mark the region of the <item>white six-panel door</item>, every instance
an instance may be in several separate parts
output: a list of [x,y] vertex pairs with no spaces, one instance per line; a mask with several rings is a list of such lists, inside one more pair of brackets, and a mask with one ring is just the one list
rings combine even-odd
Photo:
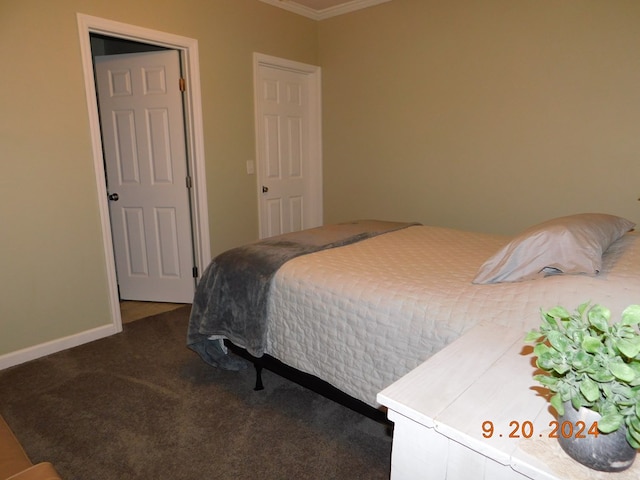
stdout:
[[109,197],[110,213],[120,299],[191,303],[194,291],[192,234],[187,176],[187,166],[182,95],[179,87],[180,61],[178,52],[174,50],[95,57],[96,78]]
[[[319,110],[313,106],[319,104],[317,81],[310,71],[303,71],[295,66],[288,68],[268,62],[258,62],[256,66],[256,117],[260,223],[260,234],[261,238],[318,226],[322,224],[321,167],[319,129]],[[268,59],[277,63],[277,59]]]

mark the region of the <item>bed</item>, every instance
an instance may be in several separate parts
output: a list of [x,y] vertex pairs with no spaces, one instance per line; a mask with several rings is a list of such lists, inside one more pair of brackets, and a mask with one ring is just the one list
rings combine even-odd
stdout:
[[[640,303],[640,240],[632,222],[612,215],[598,214],[581,214],[554,219],[534,226],[513,237],[464,231],[434,226],[404,224],[368,235],[355,235],[355,239],[295,255],[281,262],[267,278],[264,301],[264,326],[256,358],[265,354],[297,370],[319,378],[372,408],[379,408],[375,395],[480,323],[499,326],[523,332],[539,323],[540,309],[560,305],[572,308],[586,301],[607,305],[615,315],[631,303]],[[210,364],[231,369],[238,367],[225,352],[221,340],[230,338],[241,347],[247,347],[228,330],[217,328],[215,319],[210,319],[209,308],[226,293],[212,294],[208,271],[200,282],[192,310],[187,343]],[[483,356],[482,345],[467,355]]]

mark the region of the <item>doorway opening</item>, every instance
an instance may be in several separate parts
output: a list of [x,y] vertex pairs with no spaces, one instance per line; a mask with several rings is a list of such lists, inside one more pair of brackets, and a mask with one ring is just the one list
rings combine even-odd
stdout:
[[[185,270],[181,276],[173,275],[163,282],[160,268],[149,259],[148,243],[155,244],[153,237],[145,235],[145,223],[148,230],[157,231],[149,223],[153,221],[149,206],[153,208],[154,202],[144,196],[156,196],[150,177],[155,172],[146,170],[156,163],[152,157],[161,156],[169,172],[181,171],[187,167],[183,141],[172,149],[177,149],[176,156],[168,149],[153,155],[143,148],[142,153],[136,143],[151,143],[145,134],[136,128],[141,119],[130,124],[130,128],[118,133],[113,124],[122,123],[123,111],[113,109],[114,79],[126,79],[127,96],[117,95],[120,110],[135,113],[132,117],[146,117],[146,97],[166,96],[170,102],[162,102],[162,106],[172,106],[163,110],[166,126],[179,129],[179,136],[185,131],[180,94],[176,88],[168,88],[166,74],[172,71],[175,76],[181,76],[178,56],[164,54],[172,50],[165,47],[90,33],[90,38],[95,80],[98,91],[97,101],[101,119],[101,130],[109,203],[121,316],[123,324],[175,309],[182,304],[168,302],[174,299],[176,286],[184,290],[181,301],[190,301],[195,285]],[[170,267],[180,275],[179,260],[193,263],[193,240],[190,209],[186,189],[178,202],[163,195],[163,204],[172,203],[179,215],[190,220],[182,235],[169,235],[169,239],[159,238],[160,242],[171,243],[173,238],[180,241],[169,252],[169,260],[176,264]],[[164,87],[158,92],[146,92],[146,76],[136,70],[144,70],[150,65],[156,70],[153,74],[156,86]],[[142,215],[133,215],[133,231],[124,227],[132,216],[131,211],[142,210]],[[136,140],[128,149],[121,145],[123,135]],[[183,258],[171,258],[172,250],[184,252]],[[138,248],[129,248],[136,238]],[[170,65],[163,64],[166,60],[173,61]],[[182,269],[192,268],[185,263]],[[153,268],[154,272],[149,271],[149,263]]]
[[124,52],[133,53],[144,51],[175,50],[179,53],[185,78],[184,111],[184,124],[187,162],[191,186],[190,192],[194,271],[194,278],[211,260],[210,249],[204,159],[204,140],[202,120],[198,54],[198,48],[196,40],[78,13],[78,23],[91,135],[94,165],[98,195],[98,204],[102,226],[106,269],[108,281],[111,316],[116,332],[122,330],[122,317],[110,218],[102,134],[100,128],[99,113],[93,65],[94,53]]
[[[258,53],[254,53],[254,86],[258,203],[260,239],[322,225],[323,219],[322,176],[321,89],[321,74],[320,67]],[[283,148],[273,148],[274,144]]]

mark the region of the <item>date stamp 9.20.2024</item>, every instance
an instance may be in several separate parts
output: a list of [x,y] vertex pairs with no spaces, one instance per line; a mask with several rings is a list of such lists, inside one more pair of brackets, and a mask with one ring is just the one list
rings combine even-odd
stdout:
[[594,422],[589,425],[582,421],[573,422],[567,421],[559,422],[555,420],[548,423],[551,430],[542,432],[536,432],[533,422],[527,420],[523,421],[513,420],[501,431],[495,427],[494,422],[486,420],[481,424],[483,438],[492,438],[493,436],[513,438],[515,439],[524,438],[541,437],[556,438],[560,437],[567,438],[586,438],[589,436],[597,437],[599,434],[598,427],[598,423]]

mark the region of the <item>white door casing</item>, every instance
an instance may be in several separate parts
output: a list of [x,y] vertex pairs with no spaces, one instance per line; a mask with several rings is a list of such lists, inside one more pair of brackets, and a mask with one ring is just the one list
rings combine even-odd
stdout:
[[254,53],[254,86],[255,92],[257,177],[260,238],[322,225],[322,170],[320,100],[320,68],[314,66]]
[[122,327],[108,203],[98,108],[96,98],[95,84],[90,39],[91,34],[103,35],[160,46],[177,50],[180,54],[186,82],[186,91],[184,95],[185,123],[189,169],[191,173],[193,187],[191,191],[192,215],[194,233],[195,261],[201,272],[211,260],[211,253],[208,212],[204,142],[204,132],[200,81],[198,41],[194,39],[102,18],[78,13],[77,19],[90,133],[97,195],[96,199],[102,228],[102,239],[108,290],[109,307],[112,325],[86,333],[79,338],[75,338],[65,342],[65,347],[96,339],[121,331]]
[[183,108],[180,87],[180,58],[176,50],[159,51],[94,57],[95,64],[109,198],[109,204],[117,275],[121,299],[188,303],[192,300],[194,291],[193,260]]

